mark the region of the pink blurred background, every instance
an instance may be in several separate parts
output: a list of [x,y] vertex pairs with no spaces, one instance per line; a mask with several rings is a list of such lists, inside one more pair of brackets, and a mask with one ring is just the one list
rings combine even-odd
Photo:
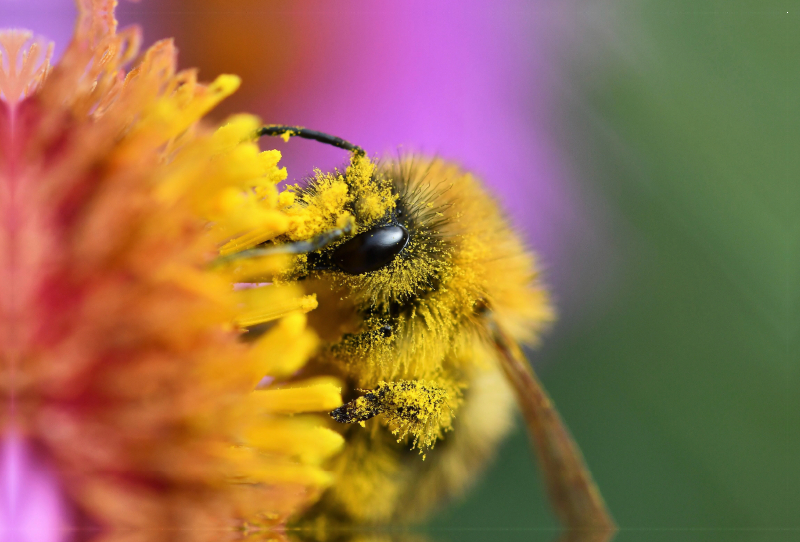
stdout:
[[56,476],[45,460],[12,430],[4,434],[0,446],[0,479],[3,483],[0,487],[0,540],[7,542],[58,542],[68,538],[69,532],[64,528],[72,522],[69,506],[64,497]]
[[[119,10],[121,22],[142,24],[146,44],[166,36],[174,36],[179,47],[181,67],[198,67],[203,80],[224,72],[243,76],[243,87],[213,114],[218,118],[241,110],[258,114],[267,123],[297,124],[338,135],[382,156],[408,151],[435,154],[455,161],[480,175],[499,198],[532,248],[539,254],[547,283],[552,286],[562,320],[577,318],[600,296],[608,265],[602,215],[575,179],[565,156],[576,151],[566,148],[562,104],[572,96],[567,81],[573,56],[583,54],[578,0],[468,0],[383,2],[304,0],[239,0],[234,4],[224,1],[143,0],[136,4],[123,2]],[[342,151],[294,138],[288,145],[277,139],[262,145],[281,149],[291,179],[301,179],[315,168],[328,169],[342,165],[346,159]]]

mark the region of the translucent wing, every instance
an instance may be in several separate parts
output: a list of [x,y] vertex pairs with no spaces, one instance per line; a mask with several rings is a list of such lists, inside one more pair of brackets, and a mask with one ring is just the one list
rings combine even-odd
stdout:
[[616,527],[594,482],[577,445],[518,345],[499,328],[493,325],[492,338],[498,350],[502,368],[514,390],[540,464],[551,502],[562,524],[569,529],[591,529],[607,533],[606,541],[616,532]]

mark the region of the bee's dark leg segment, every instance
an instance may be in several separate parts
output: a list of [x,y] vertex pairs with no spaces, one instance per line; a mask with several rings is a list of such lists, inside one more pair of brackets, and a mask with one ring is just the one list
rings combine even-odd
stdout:
[[257,136],[281,136],[286,134],[316,141],[349,151],[363,156],[366,152],[360,147],[349,142],[341,138],[320,132],[295,126],[279,125],[270,125],[260,128],[257,132]]
[[226,263],[234,260],[287,254],[292,255],[309,253],[317,251],[346,235],[352,231],[352,225],[348,223],[345,227],[333,229],[323,233],[309,240],[290,243],[262,248],[256,248],[220,257],[215,260],[215,263]]
[[330,412],[330,416],[336,421],[340,423],[352,423],[363,422],[383,412],[385,408],[378,393],[370,392]]

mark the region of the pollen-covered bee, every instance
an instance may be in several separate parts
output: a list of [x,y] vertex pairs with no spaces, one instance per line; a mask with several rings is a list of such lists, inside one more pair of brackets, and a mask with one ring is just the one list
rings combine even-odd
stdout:
[[613,525],[578,450],[517,346],[536,342],[539,333],[554,317],[531,253],[527,251],[492,198],[473,175],[444,160],[412,157],[373,163],[359,147],[335,137],[298,127],[266,126],[258,134],[305,137],[348,150],[352,156],[345,172],[316,172],[306,185],[282,194],[288,215],[302,225],[277,239],[241,255],[282,251],[295,254],[293,266],[279,281],[302,281],[306,290],[317,297],[318,307],[309,314],[309,323],[325,344],[301,376],[328,375],[342,379],[345,405],[329,413],[346,439],[345,449],[330,465],[336,481],[305,517],[324,521],[379,523],[419,519],[449,497],[462,492],[491,455],[499,440],[509,431],[515,394],[529,428],[556,511],[565,525],[608,527]]

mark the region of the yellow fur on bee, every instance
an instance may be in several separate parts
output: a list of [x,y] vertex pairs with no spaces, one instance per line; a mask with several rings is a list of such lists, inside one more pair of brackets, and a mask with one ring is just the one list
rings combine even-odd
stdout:
[[[533,258],[478,178],[445,160],[408,157],[380,163],[374,169],[366,157],[354,156],[347,171],[358,175],[318,174],[311,190],[300,191],[291,214],[317,213],[320,218],[311,229],[317,234],[343,216],[353,215],[358,232],[383,224],[404,224],[410,240],[397,257],[381,269],[358,275],[335,270],[315,271],[306,258],[298,258],[294,274],[305,276],[304,287],[317,296],[318,308],[308,314],[310,327],[323,339],[325,345],[309,367],[312,372],[340,377],[347,382],[343,395],[357,415],[359,407],[375,416],[361,424],[338,425],[346,441],[343,452],[332,461],[336,481],[307,517],[325,521],[381,522],[421,517],[469,484],[509,427],[514,400],[499,371],[496,352],[486,337],[486,313],[520,343],[533,343],[554,315]],[[410,450],[416,446],[426,453],[426,461]]]

